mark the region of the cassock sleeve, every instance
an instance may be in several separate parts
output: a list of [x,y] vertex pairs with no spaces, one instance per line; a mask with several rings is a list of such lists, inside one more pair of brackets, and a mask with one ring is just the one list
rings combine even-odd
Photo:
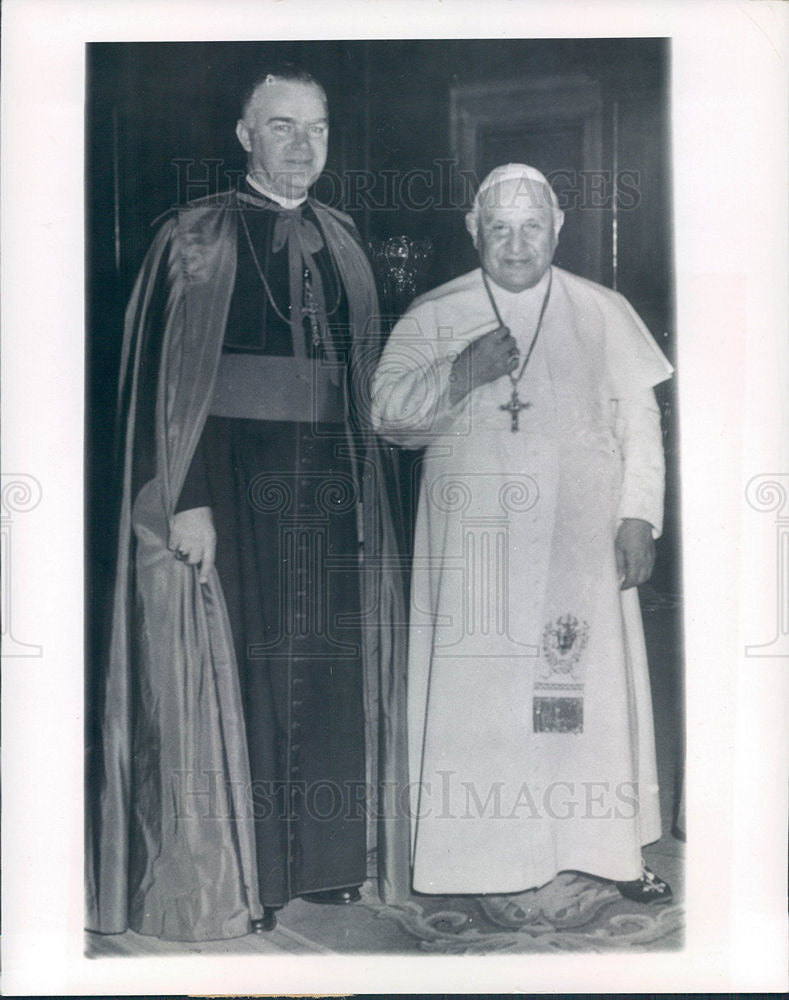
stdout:
[[194,454],[177,504],[175,508],[175,513],[200,507],[212,506],[213,502],[208,471],[204,431],[201,436]]
[[403,448],[416,449],[425,447],[437,437],[450,433],[453,423],[467,405],[467,398],[453,405],[449,399],[452,364],[457,354],[450,343],[439,339],[433,303],[429,301],[414,307],[400,319],[390,335],[373,379],[371,412],[374,429],[386,439]]
[[615,432],[623,457],[623,481],[618,513],[619,519],[637,518],[652,524],[654,538],[658,538],[662,532],[665,479],[665,465],[660,411],[653,389],[646,389],[614,401],[615,413]]

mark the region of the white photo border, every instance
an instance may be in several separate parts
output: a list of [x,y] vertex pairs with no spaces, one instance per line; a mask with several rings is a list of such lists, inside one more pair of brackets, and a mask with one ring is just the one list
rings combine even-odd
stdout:
[[[744,652],[773,638],[787,567],[776,541],[781,510],[745,500],[748,482],[789,482],[787,375],[787,5],[773,2],[600,3],[433,0],[229,1],[221,5],[203,0],[5,0],[2,38],[2,486],[23,475],[41,486],[41,498],[14,526],[12,559],[4,548],[4,594],[12,593],[15,637],[42,647],[41,656],[3,656],[3,968],[5,994],[469,992],[781,991],[786,988],[787,657]],[[210,956],[92,959],[84,957],[82,800],[83,722],[84,153],[85,43],[93,41],[286,40],[305,26],[311,38],[671,37],[672,45],[673,171],[687,680],[687,932],[685,949],[672,953],[525,955],[472,957],[326,956]]]

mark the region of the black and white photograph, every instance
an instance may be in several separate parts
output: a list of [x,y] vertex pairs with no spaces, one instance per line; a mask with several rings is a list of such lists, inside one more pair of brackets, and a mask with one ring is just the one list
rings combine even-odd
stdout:
[[[705,222],[718,209],[750,235],[764,215],[719,202],[721,183],[683,143],[720,110],[714,89],[696,96],[684,22],[587,16],[582,33],[498,4],[488,27],[460,2],[439,31],[438,9],[388,28],[383,5],[354,27],[350,10],[285,1],[238,32],[247,6],[234,4],[227,29],[209,15],[194,32],[157,29],[162,2],[143,31],[74,23],[69,102],[60,104],[79,145],[52,174],[54,129],[36,118],[36,176],[74,194],[75,245],[38,244],[64,273],[31,307],[57,317],[56,287],[70,283],[79,301],[62,310],[75,344],[69,364],[46,371],[70,402],[69,444],[44,446],[52,464],[16,463],[3,480],[5,706],[54,649],[41,612],[54,624],[68,612],[68,701],[62,701],[70,770],[59,783],[43,757],[36,765],[58,788],[46,813],[71,857],[66,918],[42,917],[78,991],[136,990],[143,974],[161,990],[223,989],[234,961],[234,987],[337,992],[367,984],[420,991],[488,986],[477,958],[496,963],[506,989],[544,989],[556,967],[578,988],[581,958],[605,971],[601,984],[656,986],[704,952],[698,983],[743,982],[746,958],[719,963],[753,902],[765,877],[786,900],[785,788],[763,824],[777,867],[744,874],[755,805],[769,813],[742,747],[785,717],[785,600],[781,466],[767,459],[782,423],[749,449],[777,395],[769,380],[786,356],[754,357],[743,331],[775,322],[782,300],[756,302],[752,270]],[[34,533],[55,542],[47,557],[70,567],[76,601],[39,600],[38,618],[26,618],[15,552],[42,512],[75,531]],[[36,107],[59,109],[55,91],[35,100],[23,87],[18,42],[3,79],[4,131]],[[747,933],[780,963],[786,933],[763,913]],[[764,178],[740,176],[746,149],[729,184],[748,192]],[[16,901],[22,869],[14,868],[4,894]],[[776,179],[786,155],[764,144]],[[4,325],[21,321],[16,289]],[[2,196],[19,189],[15,161]],[[49,434],[43,408],[31,434]],[[775,982],[775,963],[752,972]],[[747,99],[730,109],[749,123]],[[779,728],[770,768],[787,740]],[[11,720],[12,745],[27,715]]]
[[244,949],[451,954],[682,946],[682,669],[679,520],[670,217],[668,39],[399,41],[91,45],[87,52],[89,580],[93,599],[86,695],[90,704],[86,796],[89,951],[101,955],[240,939]]

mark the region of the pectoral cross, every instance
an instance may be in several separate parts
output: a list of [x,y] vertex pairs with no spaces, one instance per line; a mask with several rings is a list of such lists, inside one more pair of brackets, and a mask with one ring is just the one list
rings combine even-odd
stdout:
[[303,313],[309,320],[312,346],[315,350],[321,345],[321,335],[319,319],[320,309],[316,301],[312,286],[311,274],[309,268],[305,268],[303,274],[303,296],[304,300],[303,309]]
[[499,409],[509,412],[511,417],[511,431],[516,433],[519,429],[519,411],[530,407],[530,402],[521,402],[518,395],[517,384],[512,388],[512,394],[508,403],[500,405]]

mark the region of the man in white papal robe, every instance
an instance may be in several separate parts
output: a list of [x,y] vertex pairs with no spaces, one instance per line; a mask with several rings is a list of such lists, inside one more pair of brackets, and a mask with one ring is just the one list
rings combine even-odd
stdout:
[[567,869],[616,881],[622,894],[642,902],[668,901],[672,890],[643,864],[642,847],[661,837],[651,698],[637,588],[652,572],[655,539],[662,533],[664,470],[660,415],[652,388],[670,376],[671,367],[630,305],[617,293],[551,265],[564,216],[546,179],[532,167],[512,163],[494,170],[482,183],[466,222],[482,266],[420,297],[395,326],[374,376],[373,409],[377,432],[404,449],[425,448],[414,552],[409,648],[408,715],[414,891],[441,894],[512,894],[543,885]]

